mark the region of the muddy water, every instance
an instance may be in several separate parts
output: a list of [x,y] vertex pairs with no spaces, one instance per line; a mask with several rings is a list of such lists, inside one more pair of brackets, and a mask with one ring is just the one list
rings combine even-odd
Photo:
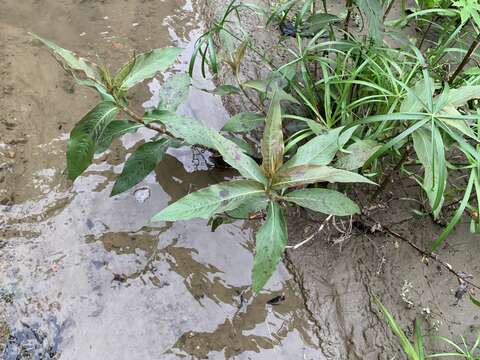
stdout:
[[[126,61],[133,52],[174,44],[185,48],[184,63],[201,28],[196,3],[181,1],[110,0],[102,1],[78,0],[0,0],[0,254],[0,342],[3,359],[225,359],[322,359],[314,329],[296,285],[288,271],[281,266],[264,292],[254,298],[249,290],[253,243],[251,229],[240,223],[224,226],[212,234],[204,221],[151,224],[148,219],[161,208],[189,192],[231,176],[228,172],[210,170],[201,155],[182,150],[168,156],[154,173],[130,192],[113,198],[108,197],[115,175],[121,171],[122,164],[133,149],[153,135],[147,131],[127,136],[116,142],[111,150],[97,158],[87,173],[72,185],[64,177],[66,138],[73,125],[95,102],[95,96],[86,90],[76,88],[45,50],[27,36],[25,31],[33,31],[93,59],[98,58],[115,67]],[[221,126],[227,116],[218,99],[192,89],[188,102],[179,111],[192,115],[213,127]],[[143,83],[131,100],[138,107],[149,99],[148,86]],[[283,294],[286,300],[275,306],[266,304],[270,299]],[[182,71],[186,64],[179,64],[174,71]],[[212,86],[207,83],[196,83],[198,87]]]

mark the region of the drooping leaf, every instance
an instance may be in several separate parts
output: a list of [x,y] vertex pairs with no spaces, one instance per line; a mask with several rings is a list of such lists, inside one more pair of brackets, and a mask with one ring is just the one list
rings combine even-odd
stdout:
[[71,133],[67,148],[67,161],[68,175],[70,179],[74,180],[85,171],[92,162],[95,150],[99,140],[102,136],[105,130],[118,113],[119,109],[115,103],[111,102],[102,102],[83,117],[75,126]]
[[304,24],[302,33],[306,35],[313,35],[326,28],[330,24],[341,21],[341,19],[334,15],[326,13],[316,13],[308,18]]
[[273,176],[283,163],[284,147],[282,125],[282,114],[280,101],[275,94],[270,105],[270,107],[265,120],[265,127],[261,144],[261,148],[263,160],[262,166],[265,172],[271,176]]
[[241,90],[237,87],[233,85],[221,85],[212,91],[213,94],[220,96],[230,95],[233,94],[237,94],[241,92]]
[[200,190],[190,194],[182,198],[161,211],[153,217],[152,221],[166,221],[187,220],[195,218],[201,218],[208,219],[215,214],[233,210],[251,197],[255,197],[265,193],[263,186],[257,182],[248,180],[235,180],[233,181],[223,182]]
[[233,132],[248,132],[257,128],[263,125],[265,120],[264,116],[262,114],[250,112],[244,112],[236,115],[230,118],[227,122],[222,129],[222,131]]
[[[450,127],[475,140],[477,140],[475,133],[469,124],[469,120],[465,119],[466,120],[461,120],[462,115],[457,109],[452,106],[445,106],[437,115],[439,119]],[[451,116],[457,117],[457,119],[450,119],[446,117]]]
[[190,117],[178,115],[169,111],[159,110],[155,110],[146,114],[143,118],[144,122],[147,124],[154,122],[158,122],[166,126],[167,130],[174,136],[177,138],[184,139],[189,145],[202,145],[214,150],[215,146],[210,137],[209,129],[198,121]]
[[467,104],[468,101],[475,99],[480,99],[480,86],[463,86],[456,89],[451,89],[448,93],[448,98],[446,102],[446,106],[451,106],[455,108],[458,108]]
[[182,49],[171,47],[167,47],[169,48],[155,49],[143,54],[136,56],[122,67],[117,74],[118,77],[116,83],[120,78],[121,82],[120,88],[125,91],[146,79],[153,77],[156,73],[164,71],[175,62],[181,53]]
[[383,14],[383,10],[381,2],[378,0],[356,0],[357,4],[367,21],[368,31],[368,36],[378,44],[383,44],[383,26],[382,22]]
[[343,129],[344,128],[340,127],[317,136],[298,148],[297,152],[290,160],[285,163],[284,168],[309,164],[320,165],[327,165],[332,161],[336,153],[343,145],[339,139],[340,134]]
[[189,89],[191,84],[191,77],[187,74],[180,73],[174,75],[165,82],[161,88],[159,95],[160,99],[159,106],[158,104],[157,109],[163,110],[167,110],[175,113],[179,106],[186,101],[189,93]]
[[373,140],[360,140],[347,147],[346,149],[349,153],[339,158],[338,159],[335,164],[335,167],[346,170],[356,170],[362,167],[374,152],[379,149],[381,145],[377,142]]
[[412,135],[414,148],[418,158],[424,169],[424,173],[423,188],[429,199],[435,217],[438,217],[443,203],[443,195],[439,204],[436,204],[437,195],[444,192],[443,191],[446,179],[441,176],[442,172],[446,173],[445,165],[439,161],[440,155],[433,144],[431,131],[423,128],[416,130]]
[[264,172],[252,158],[243,153],[242,149],[233,142],[227,139],[214,130],[210,130],[210,137],[214,145],[214,147],[222,156],[225,162],[239,171],[240,174],[246,178],[254,180],[266,185],[268,182]]
[[107,126],[100,136],[97,141],[96,148],[96,153],[100,153],[105,151],[109,148],[111,144],[114,139],[128,133],[133,133],[144,125],[128,120],[114,120]]
[[268,206],[266,221],[256,234],[256,246],[252,276],[252,287],[254,292],[257,293],[263,288],[276,269],[280,261],[287,244],[287,226],[282,209],[276,202],[271,202]]
[[65,49],[48,40],[41,37],[33,33],[28,33],[32,36],[41,42],[48,47],[59,60],[71,70],[75,72],[76,71],[83,73],[86,77],[92,79],[101,84],[102,83],[102,79],[100,71],[97,65],[90,61],[79,56],[75,53],[71,51]]
[[295,166],[279,172],[275,177],[273,183],[273,189],[278,190],[298,186],[321,182],[328,182],[333,183],[337,182],[344,183],[362,183],[375,184],[375,183],[359,174],[352,172],[327,166],[311,165],[303,165],[299,166]]
[[346,216],[360,213],[360,210],[357,204],[340,192],[328,189],[314,188],[304,189],[294,191],[287,194],[283,197],[284,200],[289,201],[306,208],[326,214],[330,214],[338,216]]
[[166,138],[162,138],[162,139],[146,143],[140,146],[128,159],[125,164],[122,172],[116,181],[111,192],[111,196],[114,196],[128,190],[139,183],[149,174],[154,170],[158,163],[162,160],[164,155],[170,144],[170,139]]

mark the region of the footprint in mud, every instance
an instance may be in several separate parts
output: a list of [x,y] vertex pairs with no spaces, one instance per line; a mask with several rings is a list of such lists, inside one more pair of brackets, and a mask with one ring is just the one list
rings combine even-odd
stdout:
[[47,360],[54,359],[59,353],[59,347],[62,340],[62,335],[65,325],[58,324],[57,320],[53,318],[46,323],[42,324],[36,322],[31,324],[20,322],[11,332],[5,345],[5,348],[1,358],[4,360],[22,360],[26,359],[37,360]]

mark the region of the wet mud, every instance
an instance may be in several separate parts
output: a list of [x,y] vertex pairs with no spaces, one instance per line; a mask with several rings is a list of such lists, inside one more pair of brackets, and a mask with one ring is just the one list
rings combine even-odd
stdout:
[[[212,234],[205,221],[169,223],[150,223],[151,216],[173,201],[192,191],[232,176],[230,170],[212,170],[202,155],[183,148],[172,152],[153,173],[131,191],[113,198],[109,197],[115,176],[120,173],[124,160],[141,144],[154,135],[148,130],[124,136],[107,152],[98,156],[86,173],[72,184],[65,177],[65,150],[69,130],[97,101],[94,93],[75,86],[45,49],[27,35],[27,31],[34,32],[95,61],[103,61],[115,68],[126,62],[133,53],[173,44],[185,48],[185,54],[171,72],[184,71],[194,42],[201,32],[203,19],[199,4],[181,0],[155,1],[136,0],[122,1],[57,0],[39,1],[0,0],[0,232],[0,353],[3,359],[142,359],[323,359],[315,324],[305,304],[299,286],[285,266],[281,266],[265,290],[255,298],[249,290],[253,251],[252,229],[240,222],[224,226]],[[219,128],[228,117],[220,99],[193,88],[180,112],[191,115],[210,126]],[[138,109],[152,97],[148,83],[137,86],[130,101]],[[213,87],[209,82],[195,81],[196,88]]]

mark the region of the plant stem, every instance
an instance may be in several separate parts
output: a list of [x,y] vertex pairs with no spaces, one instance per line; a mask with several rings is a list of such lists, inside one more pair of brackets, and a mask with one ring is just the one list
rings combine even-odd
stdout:
[[[349,24],[351,16],[353,4],[353,0],[346,0],[346,3],[347,13],[344,25],[344,29],[345,33],[349,33]],[[347,35],[345,34],[344,36],[346,40]]]
[[472,43],[469,49],[465,55],[462,61],[454,73],[450,78],[448,82],[449,82],[450,86],[456,78],[462,71],[464,68],[468,63],[469,62],[472,55],[476,50],[480,44],[480,33],[479,33]]
[[394,4],[395,0],[391,0],[386,10],[385,11],[383,18],[383,21],[385,21],[388,15],[392,9]]
[[[465,273],[460,271],[456,271],[450,264],[444,261],[435,253],[427,251],[422,249],[411,240],[403,236],[392,230],[388,227],[378,222],[367,215],[361,215],[360,218],[365,218],[374,223],[374,225],[369,227],[372,229],[374,228],[378,231],[392,236],[408,244],[412,248],[422,255],[423,257],[428,258],[433,260],[452,274],[457,277],[460,283],[466,283],[476,289],[480,290],[480,286],[472,282],[466,278]],[[360,220],[364,223],[366,221]],[[365,224],[368,226],[371,224]]]

